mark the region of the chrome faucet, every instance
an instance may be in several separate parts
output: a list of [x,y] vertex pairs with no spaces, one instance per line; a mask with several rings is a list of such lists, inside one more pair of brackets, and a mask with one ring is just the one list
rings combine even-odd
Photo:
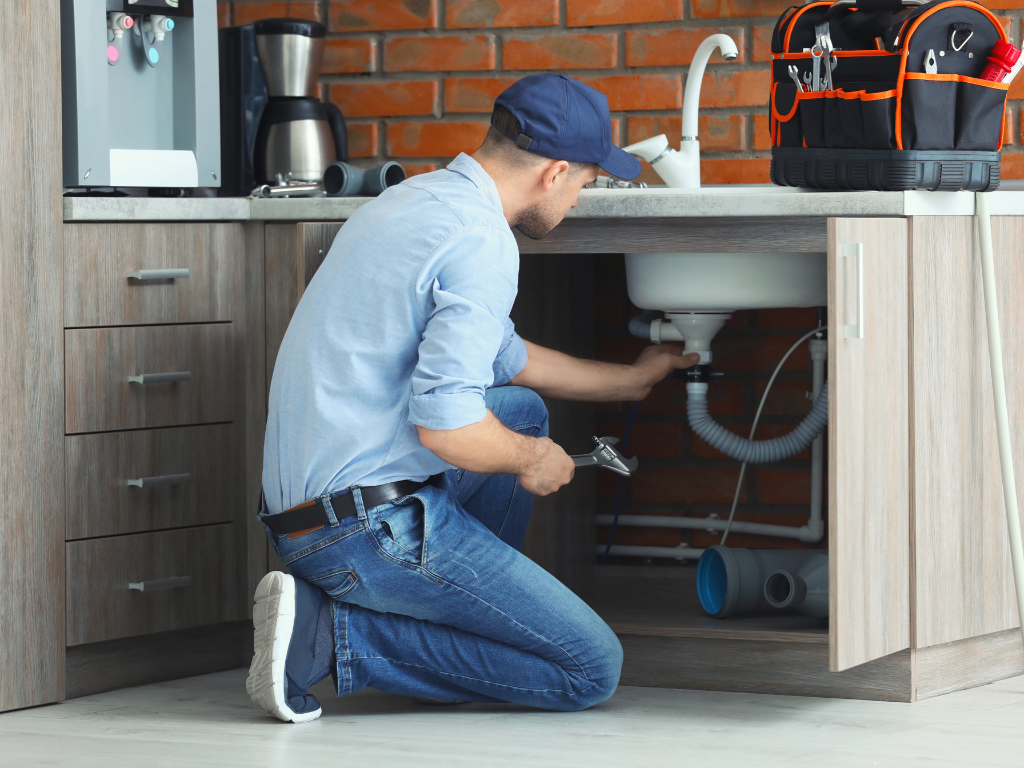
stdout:
[[698,137],[698,117],[701,83],[708,60],[715,48],[721,48],[723,59],[732,60],[738,57],[738,50],[734,40],[726,34],[715,34],[704,40],[698,48],[691,63],[687,77],[682,108],[682,134],[679,152],[670,147],[668,138],[663,134],[625,147],[624,151],[634,154],[651,163],[654,169],[670,188],[700,188],[700,153]]

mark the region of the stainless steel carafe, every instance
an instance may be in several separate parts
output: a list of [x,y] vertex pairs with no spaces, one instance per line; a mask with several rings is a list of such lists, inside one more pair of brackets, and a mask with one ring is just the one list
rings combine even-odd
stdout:
[[254,31],[258,56],[267,82],[269,98],[261,119],[254,150],[254,168],[257,184],[313,183],[322,181],[324,169],[335,161],[348,159],[344,120],[336,105],[320,102],[317,78],[322,61],[326,30],[319,23],[297,19],[267,19],[256,23]]

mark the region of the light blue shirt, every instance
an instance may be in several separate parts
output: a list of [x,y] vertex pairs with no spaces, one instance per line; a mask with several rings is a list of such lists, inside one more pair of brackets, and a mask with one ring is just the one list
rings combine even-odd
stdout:
[[507,383],[527,365],[527,351],[508,317],[517,293],[519,253],[492,179],[475,160],[463,153],[445,169],[405,181],[359,209],[343,226],[296,309],[279,350],[271,383],[264,453],[263,484],[269,512],[276,513],[316,497],[353,486],[369,486],[400,480],[421,480],[452,467],[420,444],[416,424],[434,430],[454,430],[480,421],[485,417],[484,390]]

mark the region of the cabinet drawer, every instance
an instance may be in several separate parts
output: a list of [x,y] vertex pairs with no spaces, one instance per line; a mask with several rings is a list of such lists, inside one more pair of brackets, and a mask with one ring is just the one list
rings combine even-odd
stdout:
[[[231,358],[231,324],[209,325],[65,330],[66,412],[66,433],[77,433],[229,421],[233,419],[234,369]],[[153,374],[189,374],[188,380],[170,381],[151,381]],[[130,382],[129,377],[147,376],[145,383]]]
[[[65,325],[69,327],[224,321],[232,319],[232,277],[243,257],[244,240],[241,226],[236,224],[176,224],[70,224],[65,226]],[[188,270],[188,277],[146,279],[128,278],[129,273],[167,269]]]
[[209,426],[78,435],[66,437],[66,465],[67,539],[79,539],[231,521],[241,492],[235,478],[231,425]]
[[[236,619],[239,576],[236,572],[231,525],[217,525],[198,528],[71,542],[66,544],[67,601],[66,605],[67,645],[75,645],[171,630]],[[130,584],[145,586],[144,590],[130,588]]]

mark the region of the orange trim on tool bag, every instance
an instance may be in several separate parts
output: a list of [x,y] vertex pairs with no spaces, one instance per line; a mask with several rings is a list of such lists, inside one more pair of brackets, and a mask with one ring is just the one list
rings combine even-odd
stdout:
[[912,80],[947,81],[962,82],[1002,90],[1008,90],[1011,84],[991,81],[962,75],[950,74],[905,73],[905,79]]
[[[834,54],[838,58],[858,58],[868,56],[897,56],[900,54],[882,50],[852,50],[850,51],[835,51]],[[809,59],[813,58],[811,52],[801,52],[797,53],[786,54],[785,58],[787,61],[793,59]]]
[[793,105],[790,111],[785,115],[780,114],[777,109],[773,91],[773,95],[771,108],[772,116],[780,122],[787,122],[794,117],[798,108],[800,100],[802,96],[806,96],[809,94],[803,93],[797,93],[794,99]]
[[[903,30],[909,22],[905,22],[900,32],[901,49],[898,51],[901,55],[900,67],[897,80],[897,99],[895,121],[895,136],[898,150],[903,150],[902,139],[902,106],[903,84],[908,75],[906,71],[907,61],[909,55],[908,42],[922,22],[938,11],[951,7],[965,7],[980,11],[987,16],[999,33],[1002,41],[1006,42],[1008,38],[1005,30],[993,13],[983,6],[969,0],[950,0],[923,13],[916,18],[905,38],[902,36]],[[908,73],[912,75],[922,75],[925,73]]]
[[882,92],[869,93],[865,90],[850,92],[837,90],[835,91],[825,91],[826,98],[840,98],[850,100],[870,101],[875,100],[884,100],[890,98],[895,98],[896,94],[895,90],[882,91]]
[[773,81],[770,88],[769,119],[770,141],[772,146],[776,146],[777,125],[778,121],[774,114],[775,108],[776,90],[778,83]]

